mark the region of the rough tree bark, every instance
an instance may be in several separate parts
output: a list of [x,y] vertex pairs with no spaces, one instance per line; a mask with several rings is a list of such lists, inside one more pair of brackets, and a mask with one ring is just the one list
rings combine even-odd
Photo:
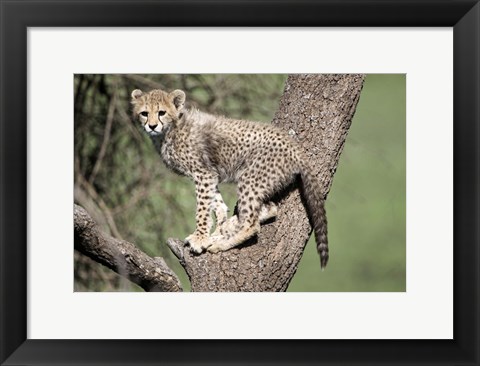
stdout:
[[93,221],[89,214],[80,206],[74,204],[74,245],[76,250],[111,269],[135,283],[141,287],[146,291],[171,291],[175,292],[182,291],[181,285],[179,279],[170,269],[161,257],[152,258],[138,249],[135,245],[123,240],[116,239],[100,231],[97,224]]
[[[240,246],[224,253],[192,255],[179,239],[169,239],[167,244],[180,261],[190,278],[192,291],[285,291],[294,275],[312,230],[298,190],[295,184],[278,198],[279,206],[278,215],[274,221],[263,225],[259,236]],[[288,76],[278,110],[272,123],[286,131],[304,147],[315,174],[321,182],[324,196],[328,194],[339,160],[364,81],[364,76],[359,74],[331,75],[300,74]],[[331,245],[331,262],[335,262],[335,246]],[[89,256],[98,261],[94,254]]]

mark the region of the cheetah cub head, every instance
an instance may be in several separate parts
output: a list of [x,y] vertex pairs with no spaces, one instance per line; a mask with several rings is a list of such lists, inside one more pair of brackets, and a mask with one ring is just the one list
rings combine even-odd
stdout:
[[181,117],[185,101],[185,93],[181,90],[177,90],[167,93],[161,90],[153,90],[147,93],[143,92],[136,88],[131,94],[131,102],[133,106],[134,117],[142,124],[146,132],[152,136],[157,136],[165,133],[169,126],[179,120]]

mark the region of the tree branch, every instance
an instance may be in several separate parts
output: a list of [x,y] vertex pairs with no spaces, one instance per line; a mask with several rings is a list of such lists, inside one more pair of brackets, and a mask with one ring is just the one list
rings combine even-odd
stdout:
[[93,185],[93,183],[99,171],[104,158],[110,140],[111,132],[112,127],[114,118],[116,103],[116,91],[111,98],[107,115],[106,123],[105,124],[103,140],[94,166],[91,174],[88,180],[89,184]]
[[146,291],[159,291],[178,292],[182,291],[182,287],[178,278],[161,257],[157,257],[153,258],[144,253],[133,244],[126,241],[113,238],[100,231],[97,225],[86,211],[80,206],[74,204],[74,245],[76,250],[111,269],[121,275],[127,278],[141,287]]

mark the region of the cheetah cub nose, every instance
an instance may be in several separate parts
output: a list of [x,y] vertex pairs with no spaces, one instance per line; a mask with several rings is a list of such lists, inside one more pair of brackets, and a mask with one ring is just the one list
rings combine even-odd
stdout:
[[148,125],[151,130],[153,130],[159,125],[157,124],[153,125]]

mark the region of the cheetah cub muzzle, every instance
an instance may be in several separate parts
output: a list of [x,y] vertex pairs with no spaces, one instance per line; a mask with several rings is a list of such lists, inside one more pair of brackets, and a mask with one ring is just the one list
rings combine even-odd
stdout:
[[[301,177],[302,191],[313,226],[322,269],[326,266],[328,260],[327,227],[324,200],[318,180],[313,175],[304,152],[300,146],[285,133],[271,125],[248,121],[238,120],[207,114],[194,109],[184,109],[186,94],[179,89],[168,93],[161,90],[153,90],[147,93],[137,89],[131,93],[134,118],[140,122],[167,166],[177,173],[192,178],[195,184],[196,203],[196,230],[184,240],[196,254],[206,250],[215,253],[236,247],[259,232],[261,223],[276,216],[277,208],[270,199],[291,183],[297,176]],[[218,187],[220,182],[232,182],[237,184],[238,201],[237,206],[238,214],[228,218],[228,209],[223,200]],[[216,229],[210,234],[213,226],[212,213],[216,216]]]

